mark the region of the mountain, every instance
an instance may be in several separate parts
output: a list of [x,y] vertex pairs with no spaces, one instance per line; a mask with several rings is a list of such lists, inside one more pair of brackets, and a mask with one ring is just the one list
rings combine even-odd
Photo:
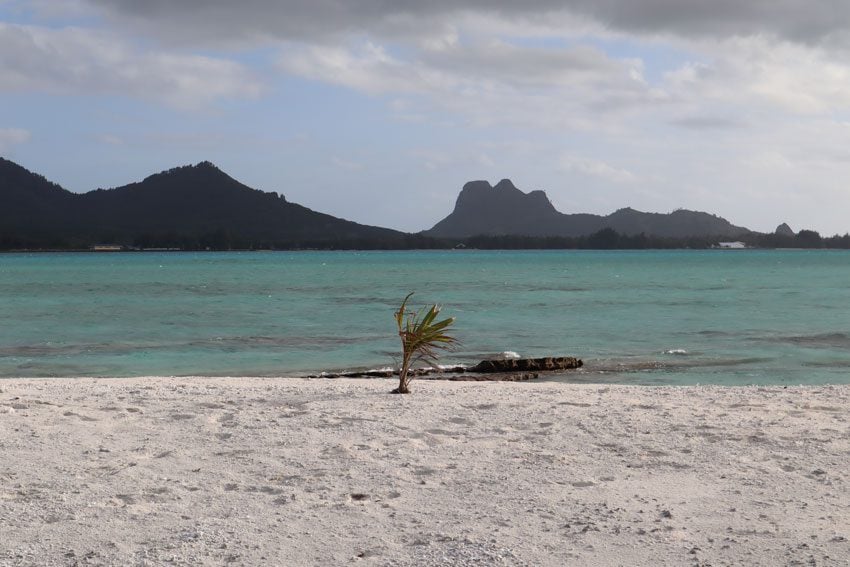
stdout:
[[694,236],[738,237],[751,232],[746,228],[735,226],[724,219],[707,213],[679,209],[669,214],[647,213],[628,208],[621,209],[607,216],[588,214],[565,214],[556,210],[543,191],[524,192],[516,188],[510,180],[503,179],[493,187],[486,181],[473,181],[465,184],[458,197],[453,212],[422,234],[429,237],[446,238],[463,238],[482,235],[490,236],[507,235],[541,237],[571,237],[586,236],[607,228],[625,235],[647,234],[662,237],[680,238]]
[[82,194],[72,193],[9,161],[0,158],[0,244],[17,239],[23,246],[46,247],[86,247],[98,242],[140,246],[176,246],[188,248],[226,248],[323,246],[336,243],[366,247],[397,247],[409,235],[388,229],[357,224],[290,203],[282,196],[253,189],[235,180],[209,162],[175,168],[148,177],[140,182],[108,190],[100,189]]
[[69,215],[75,203],[75,195],[41,176],[33,173],[9,160],[0,157],[0,233],[5,232],[16,233],[25,232],[36,233],[42,236],[46,233],[67,228],[68,224],[73,222],[73,217]]
[[796,236],[796,234],[787,223],[781,223],[775,230],[775,235],[786,237],[792,237]]

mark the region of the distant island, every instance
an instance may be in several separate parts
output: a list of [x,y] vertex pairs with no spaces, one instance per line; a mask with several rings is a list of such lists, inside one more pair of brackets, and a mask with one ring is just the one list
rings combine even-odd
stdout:
[[723,218],[701,212],[678,210],[668,214],[647,213],[628,208],[621,209],[607,216],[588,214],[565,214],[557,211],[543,191],[522,192],[508,179],[503,179],[493,187],[486,181],[473,181],[466,184],[460,192],[453,212],[425,233],[429,236],[462,238],[482,235],[489,236],[574,237],[587,236],[604,229],[610,229],[622,235],[633,236],[641,233],[658,237],[684,238],[706,236],[729,238],[737,238],[753,232],[745,228],[735,226]]
[[75,194],[9,160],[0,158],[0,250],[97,250],[362,249],[438,249],[461,248],[500,249],[580,249],[703,248],[719,247],[723,241],[735,241],[736,247],[761,247],[850,248],[850,235],[823,238],[814,231],[795,232],[784,223],[774,233],[764,234],[734,225],[723,218],[703,212],[678,210],[668,214],[648,213],[625,207],[607,216],[587,214],[565,214],[556,210],[543,191],[521,192],[506,178],[494,186],[485,181],[471,181],[462,188],[452,212],[428,230],[415,234],[361,224],[321,213],[288,201],[280,194],[255,190],[235,180],[209,162],[173,168],[121,187]]

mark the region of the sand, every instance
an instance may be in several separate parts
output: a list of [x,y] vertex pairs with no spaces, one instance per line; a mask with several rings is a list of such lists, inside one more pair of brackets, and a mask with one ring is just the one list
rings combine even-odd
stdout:
[[850,563],[850,386],[770,388],[580,386],[555,383],[457,383],[414,380],[410,396],[389,395],[392,380],[147,378],[137,379],[0,380],[0,565],[677,565],[845,565]]

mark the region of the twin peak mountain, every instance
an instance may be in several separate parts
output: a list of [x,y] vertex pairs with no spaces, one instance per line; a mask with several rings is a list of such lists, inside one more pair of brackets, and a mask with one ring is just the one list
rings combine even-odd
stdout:
[[282,195],[255,190],[235,180],[209,162],[175,168],[122,187],[78,194],[71,192],[10,161],[0,158],[0,247],[77,247],[106,242],[135,246],[232,247],[302,247],[407,248],[427,245],[428,238],[453,239],[481,236],[576,237],[590,235],[607,227],[626,235],[641,234],[678,238],[692,236],[735,237],[751,232],[712,214],[682,210],[667,214],[646,213],[624,208],[610,215],[564,214],[556,210],[543,191],[522,192],[506,179],[493,186],[485,181],[471,181],[462,188],[452,213],[425,232],[415,235],[378,227],[363,225],[321,213],[287,201]]
[[608,228],[625,235],[647,234],[662,237],[681,238],[695,236],[736,237],[749,233],[748,229],[733,225],[723,218],[706,213],[680,209],[668,214],[646,213],[626,207],[606,216],[590,214],[564,214],[555,209],[544,192],[539,190],[526,193],[516,188],[510,180],[504,179],[494,186],[485,181],[473,181],[466,184],[459,195],[453,212],[423,234],[443,238],[456,237],[515,235],[538,237],[573,237],[586,236]]

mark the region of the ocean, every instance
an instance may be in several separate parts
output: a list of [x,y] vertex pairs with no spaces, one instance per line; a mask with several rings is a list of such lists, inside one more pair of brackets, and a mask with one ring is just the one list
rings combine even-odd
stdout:
[[850,383],[850,251],[479,251],[376,252],[45,253],[0,255],[0,377],[195,375],[226,376],[278,376],[395,366],[399,347],[392,314],[406,294],[413,290],[412,306],[440,303],[446,316],[455,316],[459,348],[442,356],[441,364],[469,364],[510,350],[524,356],[570,355],[584,359],[585,368],[548,379],[576,382],[635,384],[795,384]]

